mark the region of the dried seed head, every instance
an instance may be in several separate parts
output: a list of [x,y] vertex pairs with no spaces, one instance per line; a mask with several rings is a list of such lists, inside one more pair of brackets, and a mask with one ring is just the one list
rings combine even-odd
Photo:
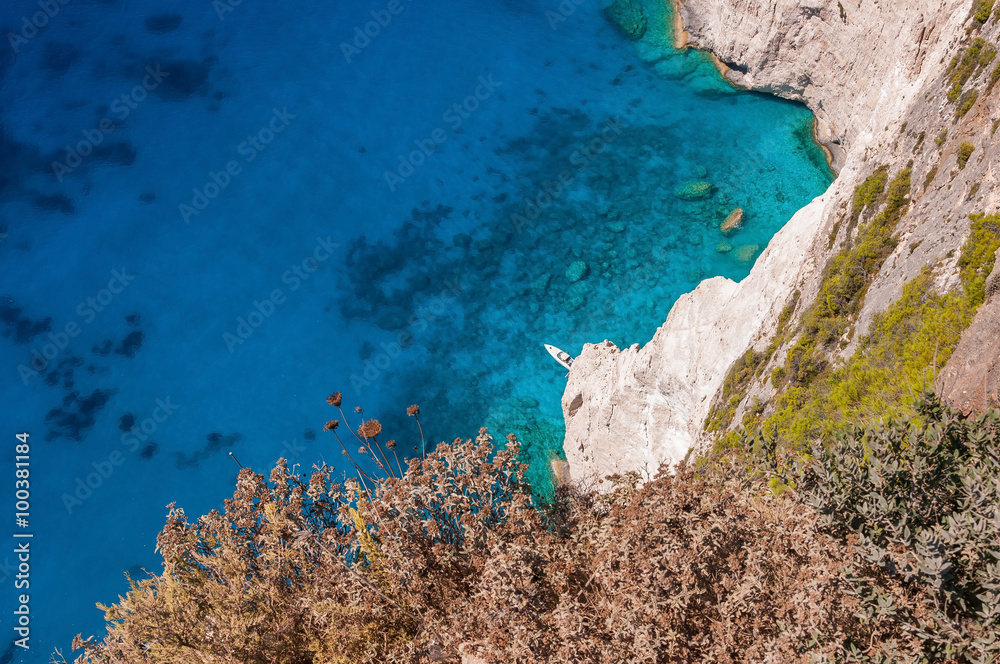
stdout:
[[367,439],[375,437],[381,433],[382,427],[378,420],[372,419],[362,423],[358,429],[358,434]]
[[420,411],[419,405],[414,404],[407,408],[407,414],[412,417],[418,415]]
[[342,398],[342,394],[339,392],[335,392],[330,395],[327,399],[327,403],[338,408],[341,404]]
[[332,431],[336,429],[339,425],[339,420],[331,420],[326,423],[324,427],[324,431]]

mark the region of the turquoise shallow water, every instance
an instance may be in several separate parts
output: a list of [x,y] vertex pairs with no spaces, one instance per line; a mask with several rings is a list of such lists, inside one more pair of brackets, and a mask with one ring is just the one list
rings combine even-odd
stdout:
[[[13,477],[15,432],[29,431],[32,443],[32,650],[0,649],[0,661],[41,662],[78,632],[97,633],[102,622],[93,602],[109,602],[126,590],[122,570],[156,569],[155,538],[171,500],[196,515],[217,506],[231,493],[237,469],[226,453],[263,472],[281,455],[305,468],[322,459],[341,464],[339,449],[322,431],[323,421],[338,416],[323,401],[332,390],[379,419],[404,450],[419,438],[404,408],[418,402],[424,427],[433,440],[473,436],[481,425],[525,440],[535,484],[544,491],[547,459],[559,450],[564,375],[540,345],[545,341],[577,354],[584,343],[610,338],[620,345],[648,342],[678,296],[714,274],[741,279],[775,231],[831,181],[821,153],[810,139],[811,114],[800,106],[729,89],[702,55],[665,48],[656,16],[643,43],[627,42],[603,19],[600,2],[582,2],[563,22],[549,23],[558,2],[505,0],[477,5],[401,2],[386,21],[389,3],[125,3],[75,0],[0,56],[0,385],[2,478]],[[38,4],[14,1],[0,10],[2,32],[20,34]],[[686,202],[675,191],[694,179],[713,184],[709,198]],[[747,211],[743,229],[726,238],[717,226],[737,205]],[[0,553],[5,631],[14,599],[4,553]],[[0,530],[12,551],[13,510],[4,502]],[[586,277],[571,283],[566,272],[577,261],[586,262]],[[358,29],[374,34],[351,50]]]

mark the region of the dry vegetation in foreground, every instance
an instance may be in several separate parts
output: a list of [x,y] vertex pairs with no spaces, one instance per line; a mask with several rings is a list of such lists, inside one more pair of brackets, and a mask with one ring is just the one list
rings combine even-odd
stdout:
[[[428,662],[552,663],[587,662],[986,662],[997,656],[1000,574],[996,519],[1000,519],[999,415],[964,419],[926,395],[912,421],[850,431],[808,455],[788,456],[766,440],[745,441],[744,451],[716,457],[698,467],[684,466],[638,488],[635,477],[618,477],[615,490],[603,496],[558,492],[554,504],[538,505],[532,497],[513,435],[500,450],[483,429],[475,440],[457,440],[374,478],[372,472],[338,483],[330,466],[299,477],[281,460],[268,477],[244,469],[225,508],[192,521],[173,505],[157,543],[164,560],[163,574],[131,582],[130,593],[105,611],[109,629],[101,640],[76,638],[80,664]],[[349,429],[365,450],[389,466],[391,448],[380,444],[381,426],[365,424]]]

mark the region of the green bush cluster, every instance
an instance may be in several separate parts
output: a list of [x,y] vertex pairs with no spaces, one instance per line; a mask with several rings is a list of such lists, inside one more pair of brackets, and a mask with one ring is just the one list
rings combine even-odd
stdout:
[[990,75],[987,90],[988,95],[999,80],[1000,82],[1000,64],[998,64],[993,70]]
[[974,89],[962,94],[958,101],[955,117],[956,121],[964,117],[975,104],[978,99],[979,94],[978,90]]
[[874,206],[884,191],[888,178],[888,166],[881,165],[860,185],[856,188],[853,196],[848,231],[850,233],[858,221],[863,210]]
[[745,396],[747,389],[755,377],[759,375],[760,368],[766,363],[765,354],[756,352],[751,348],[737,360],[727,373],[722,389],[720,401],[713,405],[705,421],[704,428],[708,433],[721,432],[728,428],[732,422],[736,409]]
[[[723,432],[730,427],[737,409],[753,380],[760,377],[761,373],[776,351],[787,339],[789,323],[801,296],[801,291],[795,290],[790,301],[779,313],[775,335],[765,352],[760,353],[750,349],[736,361],[727,373],[721,392],[721,397],[713,404],[705,421],[704,428],[708,433]],[[738,435],[724,434],[720,447],[737,447]],[[763,403],[760,408],[751,408],[748,413],[751,418],[759,416],[763,411]],[[744,426],[749,425],[746,415],[743,422]]]
[[948,71],[950,88],[948,94],[949,101],[956,102],[961,95],[965,85],[974,74],[991,63],[996,56],[997,52],[995,46],[988,44],[983,38],[977,38],[960,54],[955,56],[950,64]]
[[990,215],[969,215],[972,222],[970,236],[958,263],[964,290],[971,306],[977,307],[986,300],[985,282],[994,266],[995,254],[1000,245],[1000,214]]
[[844,365],[830,368],[807,386],[789,386],[775,402],[775,411],[760,424],[759,429],[789,447],[799,447],[820,437],[829,436],[854,422],[866,422],[890,415],[904,416],[910,413],[909,403],[913,392],[933,380],[932,367],[946,362],[972,317],[973,311],[965,297],[956,293],[940,295],[933,291],[933,276],[926,271],[905,286],[901,298],[886,311],[875,317],[868,335],[860,341],[859,348]]
[[974,21],[980,25],[985,24],[989,19],[994,7],[995,0],[979,0],[978,4],[974,7],[973,16]]
[[911,403],[913,394],[932,381],[934,369],[944,366],[985,296],[985,280],[994,268],[995,253],[1000,246],[1000,215],[973,215],[971,232],[958,262],[963,290],[942,294],[935,291],[929,267],[904,286],[902,296],[885,311],[875,316],[868,334],[860,341],[858,350],[842,365],[827,369],[809,384],[788,386],[776,401],[773,414],[751,428],[773,437],[783,446],[798,447],[820,437],[829,436],[853,423],[873,421],[888,416],[906,417],[913,414]]
[[862,225],[852,244],[833,257],[827,266],[822,284],[815,300],[802,318],[800,338],[789,352],[786,361],[786,375],[795,385],[806,385],[826,367],[825,351],[839,341],[851,324],[851,318],[859,309],[868,286],[898,242],[894,235],[896,225],[906,210],[911,183],[912,166],[907,166],[892,181],[886,189],[887,169],[880,167],[856,189],[851,212],[851,222],[858,220],[864,209],[874,210],[880,204],[884,205],[880,212]]
[[924,181],[923,186],[923,190],[926,192],[929,187],[933,182],[938,172],[938,166],[934,166],[928,173]]
[[973,144],[968,142],[963,142],[959,147],[957,154],[957,162],[960,169],[964,169],[966,166],[975,148]]

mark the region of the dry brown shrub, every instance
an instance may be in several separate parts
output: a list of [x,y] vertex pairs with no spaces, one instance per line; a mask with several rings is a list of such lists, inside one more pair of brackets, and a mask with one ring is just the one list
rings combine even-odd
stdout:
[[[483,429],[477,439],[443,444],[424,459],[413,460],[403,477],[382,479],[369,491],[355,479],[338,485],[323,467],[308,478],[295,476],[280,461],[269,480],[246,469],[225,509],[191,522],[175,507],[157,541],[165,562],[164,574],[134,583],[130,594],[108,610],[109,630],[102,642],[76,642],[86,650],[78,661],[110,664],[204,662],[229,663],[460,662],[462,652],[491,663],[762,662],[840,661],[850,651],[877,657],[886,642],[906,638],[891,619],[861,624],[854,616],[858,603],[842,568],[862,564],[852,543],[820,532],[815,515],[791,489],[774,495],[765,477],[728,458],[698,470],[684,466],[637,489],[634,478],[619,478],[617,490],[604,497],[559,494],[556,504],[540,510],[530,494],[514,437],[499,451]],[[883,587],[898,604],[914,602],[888,581]]]

